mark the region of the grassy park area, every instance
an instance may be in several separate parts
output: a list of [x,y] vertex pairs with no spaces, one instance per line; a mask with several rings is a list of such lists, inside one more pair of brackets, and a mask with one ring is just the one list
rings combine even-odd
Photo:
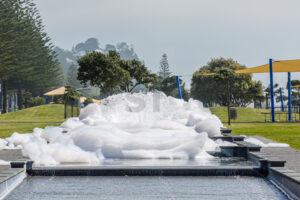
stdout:
[[14,112],[9,113],[0,115],[0,123],[60,123],[64,121],[64,105],[60,104],[47,104],[49,105],[45,105],[33,107]]
[[[266,112],[268,110],[248,108],[238,108],[238,119],[232,122],[243,122],[260,121],[260,123],[234,123],[228,127],[232,129],[234,133],[244,135],[257,135],[279,142],[287,143],[296,149],[300,149],[300,123],[261,123],[264,122],[264,117],[261,113]],[[11,113],[0,115],[0,137],[2,138],[9,137],[13,132],[26,133],[30,133],[36,127],[43,128],[47,126],[57,126],[64,121],[64,106],[59,104],[52,104],[48,105],[45,105],[34,107]],[[225,126],[227,126],[226,122],[228,121],[227,116],[227,107],[214,107],[209,109],[211,109],[212,113],[217,115],[221,119]]]
[[[261,122],[270,121],[270,110],[268,109],[258,109],[243,107],[238,107],[237,109],[238,113],[238,117],[237,120],[230,120],[233,122]],[[216,115],[220,118],[223,123],[228,122],[228,120],[227,107],[211,107],[210,109],[212,113]],[[286,112],[276,111],[275,114],[275,120],[278,121],[287,121],[287,110]],[[293,113],[292,118],[298,120],[299,120],[299,113]]]
[[[277,142],[288,143],[292,148],[300,149],[300,123],[233,123],[229,126],[225,123],[228,122],[227,113],[227,107],[214,107],[209,109],[221,119],[225,126],[232,129],[235,134],[246,135],[256,135],[264,137],[272,140]],[[264,122],[264,118],[261,113],[269,111],[263,109],[243,108],[238,108],[238,116],[237,120],[231,120],[234,122],[252,122],[250,121]]]
[[48,105],[37,106],[19,111],[0,115],[0,138],[4,138],[8,137],[15,132],[22,133],[31,133],[35,127],[43,128],[47,126],[57,126],[64,121],[64,105],[58,104],[52,104]]

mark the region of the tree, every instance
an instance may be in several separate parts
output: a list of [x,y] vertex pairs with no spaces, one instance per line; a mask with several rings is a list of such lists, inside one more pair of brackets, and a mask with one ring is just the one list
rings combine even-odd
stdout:
[[94,52],[88,53],[77,61],[79,65],[78,74],[77,78],[80,82],[85,85],[88,83],[93,86],[96,86],[100,88],[102,93],[106,95],[112,94],[116,88],[118,88],[122,83],[130,81],[130,76],[129,72],[125,70],[120,67],[117,60],[119,59],[117,54],[112,51],[111,50],[109,55],[106,55],[100,52]]
[[121,89],[126,92],[131,92],[139,85],[145,85],[146,88],[149,88],[149,84],[150,84],[157,80],[157,75],[149,72],[149,71],[146,66],[139,61],[137,60],[119,60],[119,65],[120,63],[121,68],[129,72],[130,78],[130,80],[123,82],[121,86]]
[[74,50],[77,52],[78,52],[84,51],[82,52],[90,51],[88,52],[94,51],[98,49],[99,49],[99,44],[98,39],[94,38],[89,38],[86,42],[77,44]]
[[231,95],[230,84],[232,81],[234,77],[234,70],[230,69],[231,68],[227,68],[223,67],[225,68],[218,68],[214,76],[214,80],[219,83],[224,84],[226,85],[227,101],[228,120],[228,122],[229,126],[231,122],[230,111]]
[[[270,83],[267,88],[264,90],[265,94],[266,108],[267,110],[270,106],[270,104],[271,100],[270,102],[271,96],[271,94]],[[280,95],[280,91],[279,84],[277,83],[275,83],[273,87],[274,91],[273,90],[274,98],[277,99],[279,98],[280,100],[280,96],[277,95]]]
[[[55,57],[56,56],[53,50],[53,46],[50,41],[50,39],[45,32],[43,24],[33,0],[2,0],[0,3],[0,55],[1,59],[0,64],[0,81],[2,82],[3,100],[3,113],[7,112],[7,107],[6,103],[8,89],[17,89],[19,94],[23,94],[21,90],[28,90],[35,96],[42,94],[44,92],[50,88],[59,85],[63,80],[59,64]],[[23,102],[21,99],[19,102]]]
[[127,60],[138,60],[138,57],[136,53],[135,53],[132,45],[130,46],[125,42],[121,42],[116,45],[116,50],[122,59]]
[[[300,87],[292,87],[291,90],[292,88],[292,95],[291,93],[292,102],[291,100],[292,106],[299,106],[300,104]],[[291,86],[300,85],[300,80],[292,80],[291,82]]]
[[[246,67],[231,59],[217,58],[219,59],[213,59],[206,65],[202,67],[197,71],[193,74],[191,88],[191,95],[194,99],[198,99],[208,106],[213,106],[217,105],[226,106],[227,104],[227,85],[218,83],[212,76],[203,75],[201,74],[206,74],[220,72],[221,68],[223,70],[226,68],[232,70],[245,69]],[[252,75],[248,74],[234,74],[231,81],[229,82],[230,94],[230,102],[232,106],[246,106],[250,104],[256,96],[263,92],[252,89],[253,87],[262,88],[261,82],[254,82],[252,79]]]
[[120,55],[115,51],[109,51],[108,55],[99,52],[87,53],[87,55],[82,58],[78,60],[80,66],[78,72],[78,78],[82,83],[87,84],[89,81],[91,85],[95,86],[95,85],[99,86],[102,92],[107,93],[106,95],[111,94],[115,92],[132,92],[137,86],[142,85],[148,87],[152,82],[156,81],[157,77],[156,75],[149,72],[145,65],[138,60],[127,60],[121,59]]
[[80,88],[81,86],[80,82],[77,78],[78,70],[77,66],[75,64],[71,64],[68,70],[67,77],[67,81],[69,85],[74,87],[76,88]]
[[164,79],[170,76],[171,74],[170,69],[169,71],[169,66],[168,62],[167,55],[165,52],[162,56],[160,63],[160,69],[159,73],[158,73],[161,78]]
[[[79,105],[77,104],[79,103],[75,101],[78,101],[80,96],[82,95],[75,90],[77,89],[73,87],[68,85],[69,86],[65,86],[66,90],[64,96],[63,94],[64,102],[64,117],[66,120],[67,116],[67,105],[70,104],[71,106],[71,117],[75,116],[73,114],[74,109],[73,109],[75,104]],[[79,107],[78,110],[79,112]]]
[[[158,90],[163,92],[168,96],[172,96],[178,98],[178,91],[176,79],[176,76],[171,76],[164,79],[158,79],[151,88],[153,91],[153,89]],[[182,80],[182,79],[179,78],[180,86],[182,93],[183,99],[188,100],[189,98],[189,94],[187,90],[185,90],[185,85]]]
[[262,102],[263,102],[265,98],[263,92],[263,86],[261,82],[259,81],[253,81],[249,89],[249,93],[251,94],[253,98],[254,108],[262,108]]

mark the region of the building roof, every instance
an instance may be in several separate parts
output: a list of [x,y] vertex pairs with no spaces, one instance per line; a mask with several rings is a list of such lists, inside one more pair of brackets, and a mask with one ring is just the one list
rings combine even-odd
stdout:
[[64,95],[65,94],[66,88],[64,87],[60,87],[60,88],[50,91],[44,94],[44,96],[53,96]]

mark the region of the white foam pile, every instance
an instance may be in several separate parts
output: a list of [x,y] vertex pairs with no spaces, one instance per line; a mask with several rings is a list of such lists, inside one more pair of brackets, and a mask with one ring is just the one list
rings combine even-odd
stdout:
[[82,109],[79,117],[69,119],[63,123],[60,127],[46,127],[45,129],[35,128],[32,134],[21,134],[15,133],[10,137],[0,141],[0,148],[21,148],[25,156],[29,156],[37,165],[41,164],[46,165],[56,165],[60,163],[69,162],[98,163],[101,159],[112,158],[119,158],[180,159],[201,159],[210,157],[205,150],[215,150],[219,145],[208,138],[208,136],[213,136],[220,135],[220,128],[222,124],[218,118],[210,113],[209,109],[204,108],[201,102],[190,99],[188,102],[171,97],[167,97],[162,93],[149,93],[145,94],[139,93],[132,94],[124,93],[117,95],[111,96],[106,99],[102,100],[101,104],[90,104],[86,108]]

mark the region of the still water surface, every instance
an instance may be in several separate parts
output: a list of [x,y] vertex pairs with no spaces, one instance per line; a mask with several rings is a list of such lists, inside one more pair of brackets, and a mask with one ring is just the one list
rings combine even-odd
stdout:
[[225,200],[251,200],[269,200],[286,199],[286,197],[270,183],[262,178],[246,177],[35,177],[28,178],[6,198],[10,200],[17,199],[34,200],[67,199],[77,200],[82,199],[127,200],[137,200],[142,199],[144,200],[193,199]]

